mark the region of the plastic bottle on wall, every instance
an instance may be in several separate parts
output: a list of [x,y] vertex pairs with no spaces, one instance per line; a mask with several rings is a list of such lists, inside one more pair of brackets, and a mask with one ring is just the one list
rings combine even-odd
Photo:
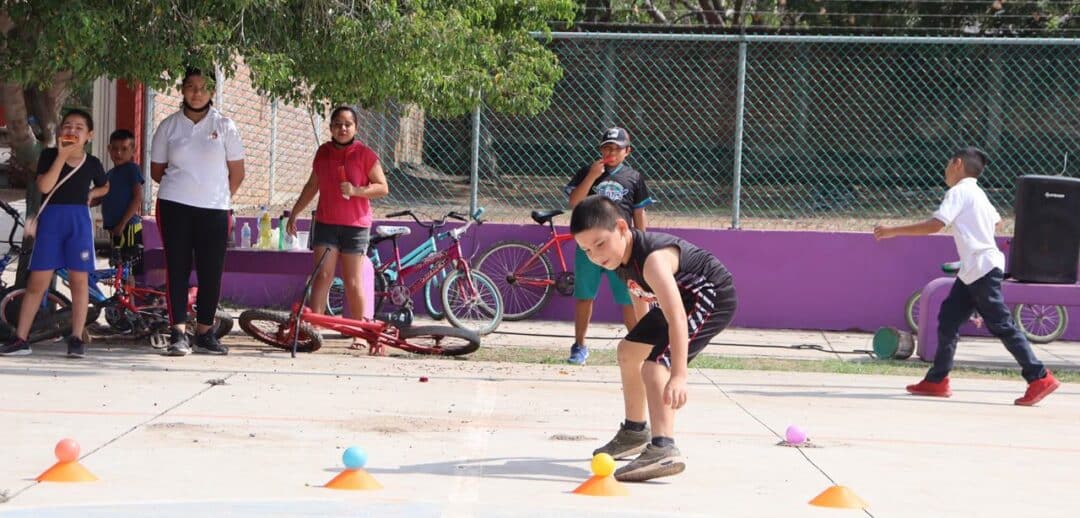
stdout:
[[249,222],[245,222],[241,230],[241,235],[240,248],[251,248],[252,244],[251,240],[252,236],[251,233],[251,229],[248,223]]
[[259,214],[258,227],[259,234],[258,243],[258,248],[263,249],[267,249],[271,248],[272,223],[272,219],[266,207],[261,205]]

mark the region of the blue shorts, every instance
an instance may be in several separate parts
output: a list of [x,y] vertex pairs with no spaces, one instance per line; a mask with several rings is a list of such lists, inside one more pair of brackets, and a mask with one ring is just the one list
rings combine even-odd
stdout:
[[575,246],[574,271],[574,297],[579,300],[595,300],[601,281],[605,275],[608,279],[615,303],[622,305],[631,305],[632,301],[626,283],[612,270],[607,270],[592,262],[580,248]]
[[86,205],[48,205],[38,217],[36,235],[30,262],[30,271],[44,271],[65,268],[71,271],[87,272],[95,270],[95,254],[92,224],[89,209]]

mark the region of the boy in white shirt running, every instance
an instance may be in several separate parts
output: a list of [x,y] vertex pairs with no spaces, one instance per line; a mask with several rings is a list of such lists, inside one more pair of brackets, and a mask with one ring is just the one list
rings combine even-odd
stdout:
[[977,310],[991,333],[999,338],[1021,367],[1023,376],[1029,385],[1024,396],[1013,401],[1016,405],[1027,406],[1035,405],[1061,385],[1036,357],[1025,335],[1015,326],[1001,291],[1005,259],[994,240],[994,229],[1001,218],[976,181],[989,161],[986,153],[974,147],[962,147],[954,152],[945,169],[945,180],[949,188],[939,208],[930,219],[916,224],[894,227],[877,226],[874,230],[874,237],[879,240],[899,236],[931,235],[947,227],[954,237],[961,263],[958,277],[939,310],[938,347],[933,364],[923,380],[906,388],[913,395],[951,397],[948,374],[952,368],[960,326]]

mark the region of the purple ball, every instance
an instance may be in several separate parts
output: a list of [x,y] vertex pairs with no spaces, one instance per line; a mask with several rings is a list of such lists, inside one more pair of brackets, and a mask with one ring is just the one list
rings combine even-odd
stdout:
[[785,436],[787,442],[791,444],[801,444],[805,442],[807,438],[807,433],[803,429],[796,425],[791,425],[786,429]]

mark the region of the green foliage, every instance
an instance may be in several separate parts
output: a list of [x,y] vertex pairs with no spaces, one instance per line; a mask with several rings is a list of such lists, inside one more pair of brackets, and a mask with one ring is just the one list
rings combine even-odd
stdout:
[[651,24],[682,26],[704,26],[761,30],[806,30],[856,34],[985,35],[1060,35],[1080,32],[1080,2],[1057,0],[967,0],[954,2],[945,0],[849,1],[817,0],[700,0],[676,2],[661,0],[577,0],[580,7],[578,21],[620,25]]
[[140,81],[159,89],[174,87],[188,65],[210,70],[216,62],[228,77],[235,73],[235,57],[242,57],[252,71],[252,81],[261,92],[295,103],[356,103],[377,108],[390,100],[417,104],[436,115],[462,115],[480,102],[480,93],[493,108],[510,113],[534,113],[545,108],[561,72],[556,58],[541,42],[529,36],[530,31],[546,32],[548,20],[572,21],[575,11],[574,0],[400,0],[396,1],[298,0],[133,0],[122,2],[99,0],[0,0],[0,12],[6,11],[15,27],[0,43],[0,77],[28,85],[47,85],[57,71],[73,70],[77,81],[87,81],[102,75]]

